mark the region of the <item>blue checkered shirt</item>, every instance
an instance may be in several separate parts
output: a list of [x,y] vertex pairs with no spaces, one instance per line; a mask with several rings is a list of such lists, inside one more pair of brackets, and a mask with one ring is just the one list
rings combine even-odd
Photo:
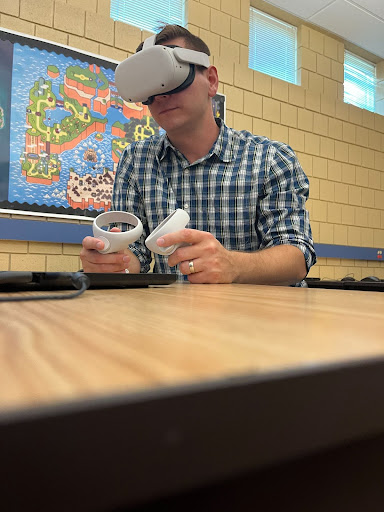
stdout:
[[[210,232],[228,250],[251,252],[281,244],[289,244],[297,247],[303,252],[308,270],[316,261],[308,213],[304,206],[309,190],[308,180],[291,148],[285,144],[254,135],[246,131],[237,131],[228,127],[217,118],[220,129],[219,136],[207,155],[191,164],[173,145],[165,134],[132,143],[124,150],[117,169],[112,200],[112,210],[123,210],[134,214],[140,218],[143,224],[143,236],[129,247],[141,262],[141,272],[149,272],[152,256],[144,243],[145,238],[171,213],[178,208],[186,210],[190,217],[189,228]],[[154,272],[167,273],[177,273],[179,280],[186,280],[177,267],[169,268],[166,257],[155,254]]]

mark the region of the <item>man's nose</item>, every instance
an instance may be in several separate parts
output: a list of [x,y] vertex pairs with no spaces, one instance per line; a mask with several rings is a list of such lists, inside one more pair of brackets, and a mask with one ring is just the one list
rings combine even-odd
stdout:
[[154,97],[154,101],[160,102],[167,98],[170,95],[161,94],[163,95],[157,95]]

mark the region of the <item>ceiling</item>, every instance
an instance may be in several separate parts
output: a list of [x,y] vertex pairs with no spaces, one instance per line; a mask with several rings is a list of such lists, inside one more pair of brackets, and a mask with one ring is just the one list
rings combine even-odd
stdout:
[[384,0],[378,0],[269,0],[265,0],[269,3],[306,21],[327,30],[381,58],[384,59]]

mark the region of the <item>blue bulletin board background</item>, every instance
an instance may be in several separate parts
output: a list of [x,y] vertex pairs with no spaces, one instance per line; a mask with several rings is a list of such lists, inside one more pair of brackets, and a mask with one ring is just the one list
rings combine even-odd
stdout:
[[[72,215],[88,218],[110,209],[112,190],[117,164],[124,149],[129,143],[159,134],[162,130],[153,119],[147,106],[137,103],[127,103],[119,96],[114,81],[114,73],[117,63],[57,45],[9,32],[0,31],[0,208],[4,210],[39,212],[48,215]],[[225,106],[225,96],[217,95],[213,102],[213,109],[217,117],[224,118]]]
[[114,82],[114,70],[117,64],[55,45],[5,32],[0,32],[0,59],[2,66],[0,77],[0,103],[4,113],[0,137],[0,145],[3,150],[0,157],[0,208],[26,211],[93,217],[99,212],[109,210],[113,180],[119,158],[125,146],[130,142],[159,132],[159,128],[143,105],[126,103],[119,97]]

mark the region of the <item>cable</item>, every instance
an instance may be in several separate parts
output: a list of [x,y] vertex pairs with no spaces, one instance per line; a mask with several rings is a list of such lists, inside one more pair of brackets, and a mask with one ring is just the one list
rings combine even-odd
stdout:
[[60,300],[71,299],[79,296],[85,292],[90,286],[90,280],[88,276],[80,272],[77,272],[71,276],[72,283],[77,290],[75,293],[69,294],[62,294],[42,295],[26,296],[22,296],[0,297],[0,302],[17,301],[47,300]]

